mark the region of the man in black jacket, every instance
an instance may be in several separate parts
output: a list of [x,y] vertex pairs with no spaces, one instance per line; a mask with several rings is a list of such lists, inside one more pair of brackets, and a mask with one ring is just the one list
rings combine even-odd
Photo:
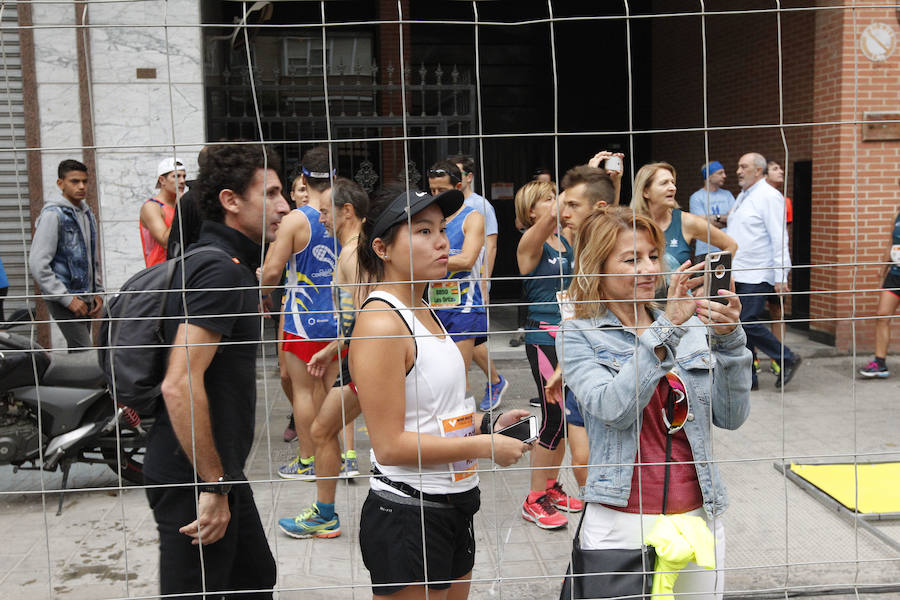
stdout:
[[[160,593],[200,598],[200,593],[233,590],[271,590],[275,583],[275,564],[243,469],[253,441],[256,401],[255,365],[257,345],[260,333],[256,271],[261,259],[261,243],[273,239],[281,219],[288,211],[277,172],[278,158],[269,150],[256,145],[210,147],[200,175],[199,201],[205,218],[196,246],[210,245],[222,250],[197,253],[184,260],[184,278],[179,268],[173,281],[185,283],[182,293],[169,294],[165,315],[180,317],[166,320],[165,335],[173,346],[162,387],[164,406],[151,433],[144,465],[147,493],[160,535]],[[239,597],[272,598],[271,591]],[[151,487],[157,484],[186,484],[172,487]]]

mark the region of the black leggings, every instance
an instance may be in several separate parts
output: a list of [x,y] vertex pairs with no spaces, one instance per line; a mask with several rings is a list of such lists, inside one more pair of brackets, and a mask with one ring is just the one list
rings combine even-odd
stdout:
[[[541,400],[541,426],[538,442],[541,446],[554,451],[565,435],[562,407],[554,401],[548,401],[544,389],[547,379],[558,364],[555,346],[551,345],[544,345],[526,344],[525,349],[535,383],[538,389],[538,396]],[[541,372],[541,358],[546,359],[544,371],[546,372],[548,363],[550,368],[550,373],[545,374]]]

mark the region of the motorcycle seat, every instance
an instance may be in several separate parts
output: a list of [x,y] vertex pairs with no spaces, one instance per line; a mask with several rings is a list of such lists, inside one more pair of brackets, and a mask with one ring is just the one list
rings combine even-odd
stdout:
[[41,385],[86,388],[101,388],[106,386],[104,375],[98,361],[97,351],[92,349],[68,354],[52,353],[50,363],[40,380]]

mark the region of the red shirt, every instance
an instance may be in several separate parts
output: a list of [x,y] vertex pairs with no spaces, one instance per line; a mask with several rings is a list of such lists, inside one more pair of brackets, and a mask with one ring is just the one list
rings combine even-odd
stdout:
[[[661,514],[665,472],[666,427],[662,417],[670,387],[666,378],[662,377],[650,401],[643,411],[640,435],[640,465],[636,455],[629,500],[626,507],[608,506],[613,509],[631,513]],[[691,448],[685,432],[681,429],[672,435],[669,488],[666,511],[669,515],[688,512],[702,506],[703,501]],[[646,463],[660,463],[651,465]]]

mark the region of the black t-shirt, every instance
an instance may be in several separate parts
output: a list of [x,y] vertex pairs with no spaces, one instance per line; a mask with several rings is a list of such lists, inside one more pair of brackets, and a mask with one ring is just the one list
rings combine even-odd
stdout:
[[[260,332],[255,271],[259,261],[260,247],[235,230],[219,223],[205,221],[197,245],[214,245],[229,253],[203,252],[190,256],[185,262],[185,294],[169,294],[166,310],[166,316],[185,315],[184,302],[187,307],[187,323],[222,334],[222,340],[204,378],[215,444],[226,473],[234,477],[241,476],[252,445],[255,422],[256,392],[256,355]],[[144,464],[144,473],[148,479],[161,483],[193,482],[194,470],[176,437],[166,410],[162,409],[151,432]],[[177,328],[185,319],[167,319],[163,328],[167,339],[173,341]],[[181,271],[177,268],[172,288],[181,287]],[[174,348],[172,353],[185,350]]]

